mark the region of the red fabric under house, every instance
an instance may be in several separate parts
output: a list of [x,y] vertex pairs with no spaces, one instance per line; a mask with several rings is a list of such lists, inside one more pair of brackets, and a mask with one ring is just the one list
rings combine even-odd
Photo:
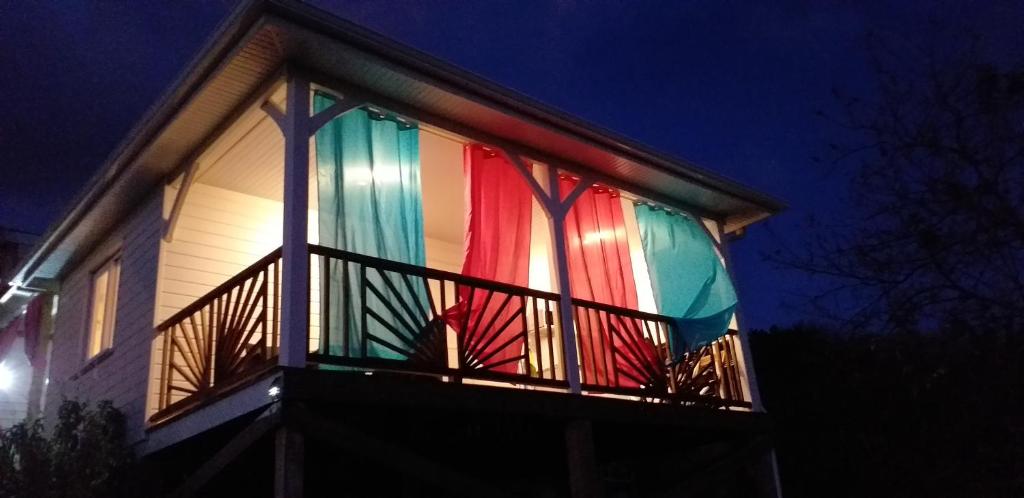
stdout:
[[[462,275],[525,287],[529,284],[532,208],[532,192],[525,180],[504,155],[478,144],[471,144],[464,147],[464,169],[468,207],[465,220],[465,254]],[[517,373],[520,362],[525,357],[520,313],[525,312],[521,308],[519,298],[505,293],[459,287],[459,303],[445,312],[445,321],[458,333],[467,366],[502,373]]]
[[40,367],[45,360],[45,354],[40,354],[39,349],[39,345],[43,314],[43,302],[44,296],[38,296],[27,304],[24,316],[24,322],[23,329],[25,345],[25,353],[30,363],[34,367]]
[[3,360],[18,337],[24,337],[24,353],[33,367],[38,367],[45,359],[45,355],[38,354],[38,350],[43,314],[43,296],[37,296],[27,304],[24,312],[0,331],[0,361]]
[[23,335],[25,318],[23,314],[10,322],[7,326],[0,330],[0,362],[6,357],[17,338]]
[[[633,310],[638,309],[638,300],[625,224],[619,192],[604,186],[587,186],[568,212],[565,222],[565,234],[571,285],[573,297]],[[578,312],[576,325],[581,354],[583,384],[617,387],[640,387],[643,376],[638,371],[637,355],[649,356],[654,354],[653,348],[640,339],[643,333],[631,322],[617,320],[612,316],[591,310]],[[578,179],[563,174],[560,178],[560,188],[563,198],[578,185]],[[638,338],[640,345],[623,346],[622,335]],[[620,354],[613,354],[616,346]]]

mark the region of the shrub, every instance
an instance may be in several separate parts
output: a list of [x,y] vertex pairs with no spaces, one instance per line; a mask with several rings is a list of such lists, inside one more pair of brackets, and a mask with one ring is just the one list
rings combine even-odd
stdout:
[[92,408],[81,402],[64,400],[59,408],[57,421],[52,431],[47,433],[41,420],[27,420],[0,432],[0,498],[82,498],[123,496],[126,484],[135,464],[132,453],[126,442],[124,416],[107,401],[98,403]]

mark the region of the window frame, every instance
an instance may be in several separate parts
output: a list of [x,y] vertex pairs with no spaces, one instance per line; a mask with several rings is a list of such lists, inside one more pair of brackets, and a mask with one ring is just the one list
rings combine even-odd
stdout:
[[[118,297],[119,292],[122,262],[121,252],[117,251],[93,269],[89,274],[89,288],[84,339],[84,354],[86,362],[93,362],[106,355],[113,347],[116,324]],[[103,313],[102,327],[98,341],[98,345],[94,348],[95,319],[97,318],[96,300],[98,291],[97,280],[106,274],[106,285],[104,290]]]

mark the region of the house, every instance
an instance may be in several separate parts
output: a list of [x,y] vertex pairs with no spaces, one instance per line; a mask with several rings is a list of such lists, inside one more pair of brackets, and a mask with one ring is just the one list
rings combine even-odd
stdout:
[[770,197],[586,123],[302,3],[274,0],[245,3],[227,20],[182,76],[131,132],[74,204],[15,271],[11,292],[48,298],[53,321],[42,325],[49,352],[42,412],[52,418],[60,399],[111,400],[126,414],[136,451],[159,469],[154,487],[184,495],[227,492],[294,497],[330,493],[358,496],[658,496],[696,493],[777,496],[770,440],[731,276],[727,244],[732,236],[783,208]]

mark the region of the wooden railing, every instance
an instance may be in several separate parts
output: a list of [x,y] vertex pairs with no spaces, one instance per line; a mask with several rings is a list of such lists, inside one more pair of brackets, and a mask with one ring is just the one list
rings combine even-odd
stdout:
[[557,387],[567,386],[559,321],[559,295],[317,246],[311,246],[312,265],[319,273],[316,285],[320,302],[318,346],[310,359],[315,362],[444,376],[456,380],[482,380]]
[[279,344],[279,286],[282,254],[279,248],[161,323],[156,329],[160,374],[157,401],[157,412],[150,420],[159,421],[167,414],[222,392],[272,364]]
[[[402,263],[311,245],[309,363],[428,376],[456,382],[496,382],[506,385],[568,389],[559,295]],[[156,422],[234,387],[273,365],[279,343],[281,250],[276,250],[157,326],[156,338],[159,377]],[[670,346],[671,320],[667,317],[573,298],[572,313],[575,329],[581,386],[584,392],[630,396],[660,401],[711,406],[751,406],[745,401],[734,331],[708,344],[682,350],[676,343]]]
[[665,317],[578,299],[573,299],[573,309],[581,369],[581,382],[584,389],[599,391],[622,392],[644,391],[650,395],[667,394],[669,381],[667,366],[671,362],[668,347],[669,319]]
[[732,331],[708,344],[676,351],[686,346],[679,344],[670,347],[671,319],[665,316],[641,312],[573,298],[573,309],[577,341],[580,354],[580,376],[584,391],[630,395],[693,404],[716,406],[749,406],[744,396],[734,342],[735,332]]

